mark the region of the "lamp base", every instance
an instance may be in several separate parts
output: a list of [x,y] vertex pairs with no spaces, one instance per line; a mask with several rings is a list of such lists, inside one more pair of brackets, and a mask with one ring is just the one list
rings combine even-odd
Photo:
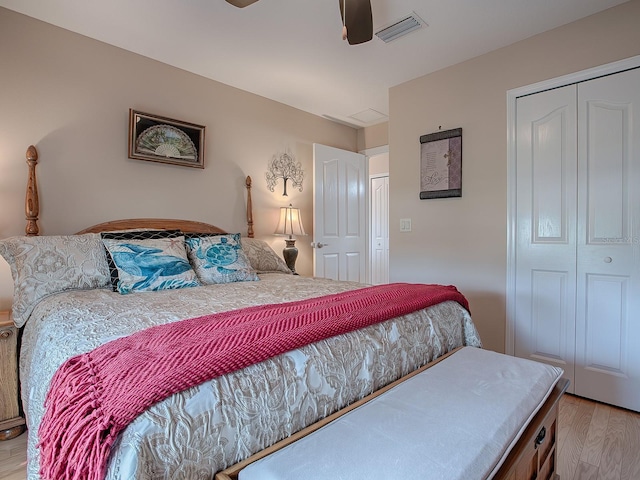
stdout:
[[283,250],[283,256],[287,267],[291,270],[294,275],[299,275],[295,270],[295,265],[298,254],[298,250],[295,246],[295,239],[285,239],[286,246]]

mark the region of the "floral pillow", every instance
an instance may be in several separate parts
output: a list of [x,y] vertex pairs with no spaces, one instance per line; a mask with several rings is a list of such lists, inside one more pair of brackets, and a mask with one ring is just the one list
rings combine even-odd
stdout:
[[292,273],[284,261],[265,241],[252,238],[242,238],[241,241],[243,249],[246,254],[253,269],[258,273],[267,273],[278,272],[290,274]]
[[0,241],[0,254],[9,263],[14,281],[14,296],[12,310],[14,321],[18,327],[22,327],[38,302],[49,295],[67,290],[103,288],[109,286],[109,272],[104,249],[99,234],[91,234],[63,236],[24,236],[8,238]]
[[260,280],[251,266],[249,260],[243,250],[239,234],[222,234],[218,235],[187,236],[185,241],[188,257],[199,279],[202,284],[214,284]]
[[103,243],[117,270],[116,290],[123,294],[134,292],[151,291],[199,286],[200,285],[186,255],[183,235],[171,238],[139,239],[118,239],[102,238]]

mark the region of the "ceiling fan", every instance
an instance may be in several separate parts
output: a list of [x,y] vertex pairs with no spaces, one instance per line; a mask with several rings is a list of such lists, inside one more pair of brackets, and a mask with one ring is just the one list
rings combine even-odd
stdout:
[[[343,28],[342,36],[343,40],[347,40],[350,45],[360,44],[370,41],[373,37],[373,30],[372,13],[370,0],[338,0],[339,2]],[[230,4],[240,8],[243,8],[256,2],[259,0],[225,0]]]

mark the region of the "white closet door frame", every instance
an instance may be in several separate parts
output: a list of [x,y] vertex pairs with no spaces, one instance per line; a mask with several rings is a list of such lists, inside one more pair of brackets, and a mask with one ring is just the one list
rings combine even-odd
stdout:
[[517,98],[547,90],[581,82],[635,68],[640,67],[640,55],[620,61],[615,62],[511,90],[507,91],[507,202],[507,260],[506,313],[507,319],[505,337],[505,352],[511,355],[515,354],[515,295],[516,263],[515,259],[516,247],[516,104]]

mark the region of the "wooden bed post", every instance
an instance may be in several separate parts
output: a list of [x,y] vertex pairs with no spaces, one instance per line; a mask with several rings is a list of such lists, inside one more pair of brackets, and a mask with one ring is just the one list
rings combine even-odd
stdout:
[[250,176],[246,176],[247,200],[247,214],[248,238],[254,238],[253,222],[252,205],[251,188],[252,184],[252,180]]
[[39,200],[38,196],[35,167],[38,161],[38,153],[34,145],[28,147],[26,154],[26,160],[29,168],[25,204],[25,209],[27,224],[25,230],[26,236],[37,236],[39,233],[38,221],[39,209]]

